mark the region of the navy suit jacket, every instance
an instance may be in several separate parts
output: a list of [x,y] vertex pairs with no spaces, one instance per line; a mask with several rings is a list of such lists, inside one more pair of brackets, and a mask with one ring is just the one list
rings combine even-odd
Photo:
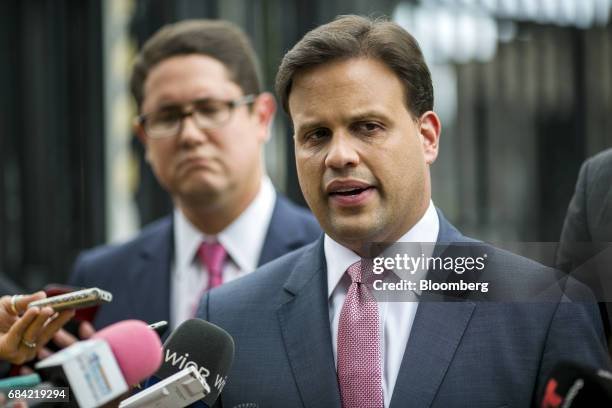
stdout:
[[[143,229],[137,237],[124,244],[99,247],[83,252],[77,259],[69,283],[81,287],[97,287],[110,291],[113,295],[112,303],[102,306],[97,314],[94,325],[99,328],[124,319],[137,319],[151,323],[162,320],[170,321],[170,273],[174,249],[173,225],[172,216],[168,216]],[[310,212],[292,203],[278,193],[275,205],[258,263],[262,265],[280,256],[314,241],[321,233],[319,226]]]
[[[593,303],[561,303],[556,300],[539,303],[511,302],[488,303],[469,301],[457,302],[420,302],[416,314],[389,407],[527,407],[534,401],[550,370],[558,361],[567,360],[596,367],[608,367],[609,361],[602,343],[601,323]],[[235,359],[221,398],[223,408],[244,406],[261,407],[341,407],[332,346],[328,307],[325,257],[322,238],[316,242],[275,260],[242,279],[209,291],[202,299],[198,316],[224,328],[234,337],[236,348]],[[507,285],[523,284],[541,273],[547,273],[545,267],[532,261],[489,246],[488,252],[495,252],[495,264],[488,265],[507,278]],[[440,215],[439,242],[474,242],[462,235]]]

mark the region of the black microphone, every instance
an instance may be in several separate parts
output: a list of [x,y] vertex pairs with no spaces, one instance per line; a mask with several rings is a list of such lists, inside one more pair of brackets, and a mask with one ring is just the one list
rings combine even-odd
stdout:
[[[121,406],[129,407],[152,406],[150,401],[155,400],[158,407],[169,406],[177,406],[178,401],[188,401],[180,406],[201,407],[212,407],[226,383],[228,374],[234,358],[234,342],[232,338],[226,331],[215,325],[200,319],[190,319],[181,324],[168,338],[162,348],[162,364],[158,371],[145,383],[146,389],[127,400]],[[195,371],[205,381],[205,385],[201,389],[204,397],[194,402],[189,399],[194,395],[193,386],[195,380],[193,376],[188,376],[187,369]],[[178,386],[176,381],[168,385],[162,393],[154,389],[155,385],[162,386],[161,382],[167,381],[173,376],[177,376]],[[188,391],[182,385],[188,380],[192,390]]]
[[541,400],[541,408],[568,408],[572,407],[576,408],[604,406],[612,406],[612,373],[608,371],[600,369],[598,370],[572,363],[560,363],[553,369],[544,389]]

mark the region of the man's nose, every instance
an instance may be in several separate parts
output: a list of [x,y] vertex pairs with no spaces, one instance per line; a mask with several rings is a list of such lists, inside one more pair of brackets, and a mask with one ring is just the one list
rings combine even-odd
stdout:
[[178,135],[180,144],[185,147],[189,147],[197,145],[204,143],[208,141],[208,136],[205,130],[203,130],[198,127],[192,114],[186,114],[182,119],[179,135]]
[[325,163],[326,167],[333,168],[343,168],[349,166],[356,166],[359,162],[359,155],[354,145],[355,142],[350,134],[345,131],[338,131],[333,134],[329,145],[329,149],[326,156]]

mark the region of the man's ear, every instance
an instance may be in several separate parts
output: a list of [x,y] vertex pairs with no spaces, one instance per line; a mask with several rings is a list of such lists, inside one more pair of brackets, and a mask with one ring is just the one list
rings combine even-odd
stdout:
[[258,137],[262,142],[266,142],[270,136],[270,129],[276,109],[276,102],[274,97],[270,92],[265,92],[258,95],[253,105],[252,112],[259,126]]
[[439,118],[435,112],[431,111],[426,111],[419,119],[419,131],[422,138],[423,150],[426,163],[430,166],[435,161],[438,155],[440,132],[441,134],[441,123]]
[[137,119],[135,119],[133,123],[133,131],[136,136],[143,146],[145,151],[145,160],[150,163],[149,150],[147,146],[148,139],[146,135],[146,133],[143,126],[139,123]]
[[135,119],[132,126],[134,134],[136,135],[139,140],[143,145],[146,149],[147,141],[147,137],[143,126],[139,123],[138,119]]

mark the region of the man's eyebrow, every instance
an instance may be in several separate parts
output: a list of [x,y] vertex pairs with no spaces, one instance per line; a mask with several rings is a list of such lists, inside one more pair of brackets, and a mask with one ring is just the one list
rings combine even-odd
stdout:
[[297,126],[294,125],[294,130],[296,134],[304,131],[326,126],[324,122],[319,120],[312,120],[310,121],[306,121],[302,123]]
[[[380,111],[376,110],[369,110],[365,111],[359,112],[350,116],[343,120],[344,124],[349,124],[362,121],[375,119],[379,119],[385,121],[391,121],[390,116]],[[294,125],[294,132],[298,134],[311,129],[323,127],[327,127],[328,125],[326,121],[314,119],[310,120],[306,120],[301,123],[297,126]]]
[[181,105],[179,103],[165,102],[163,103],[161,103],[157,108],[157,110],[162,110],[169,109],[180,108]]
[[[184,103],[169,101],[162,101],[156,110],[178,109],[182,108],[185,104]],[[190,103],[208,103],[215,100],[215,98],[208,97],[205,97],[201,98],[197,98],[189,102]]]
[[152,111],[155,111],[175,108],[176,107],[180,107],[180,103],[174,101],[172,97],[163,96],[158,98],[153,103],[154,109],[153,107]]
[[367,120],[375,119],[377,118],[385,120],[390,120],[389,116],[379,111],[374,110],[371,110],[367,111],[359,112],[355,114],[350,116],[349,121],[350,122],[357,122]]

